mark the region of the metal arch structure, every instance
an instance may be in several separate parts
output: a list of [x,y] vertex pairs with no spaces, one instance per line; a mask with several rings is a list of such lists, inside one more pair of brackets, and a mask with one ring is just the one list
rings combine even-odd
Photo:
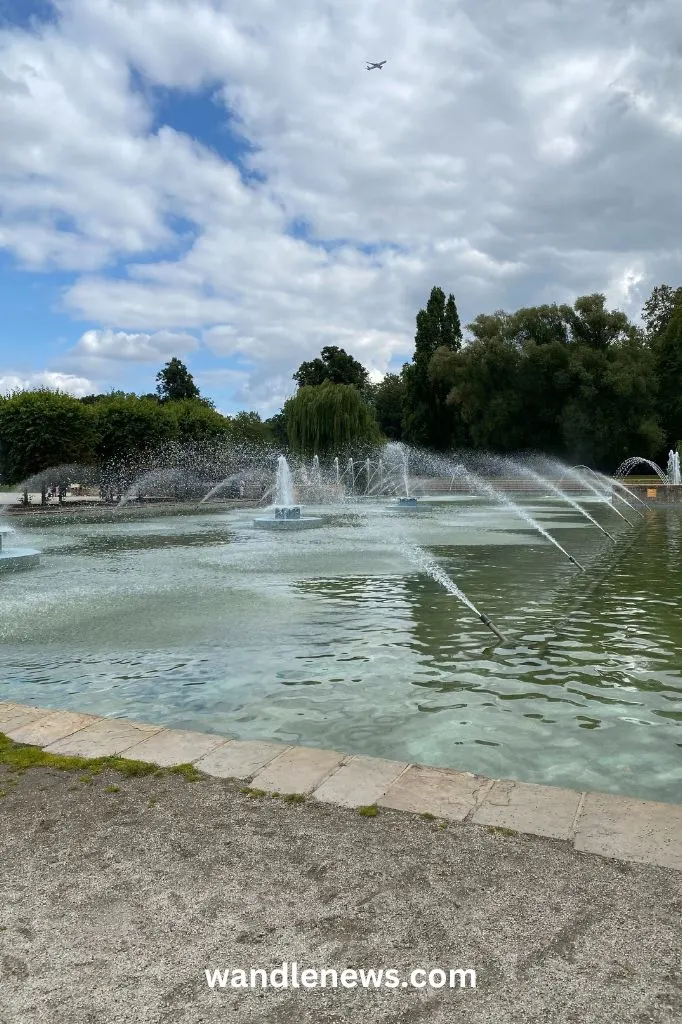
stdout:
[[615,472],[614,477],[616,478],[623,477],[631,473],[635,466],[643,464],[650,467],[664,484],[669,485],[670,481],[666,473],[654,462],[648,459],[641,457],[630,457],[621,463]]

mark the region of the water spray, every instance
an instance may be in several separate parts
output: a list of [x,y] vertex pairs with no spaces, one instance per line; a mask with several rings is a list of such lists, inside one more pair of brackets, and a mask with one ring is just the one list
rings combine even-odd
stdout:
[[[589,467],[583,466],[571,467],[563,467],[572,477],[580,482],[585,486],[597,497],[602,501],[605,501],[608,491],[604,484],[601,490],[593,484],[583,475],[583,471],[592,472]],[[607,506],[631,527],[634,525],[621,510],[615,507],[615,503],[606,501]],[[601,482],[599,477],[593,474],[598,481]],[[632,508],[628,502],[625,502],[629,508]],[[631,509],[636,512],[637,510]]]
[[506,638],[492,622],[489,617],[480,611],[459,587],[427,553],[424,549],[416,545],[404,543],[402,547],[405,554],[428,575],[464,604],[474,615],[504,643],[508,642]]
[[[548,488],[551,492],[555,494],[562,500],[566,502],[609,538],[614,544],[616,542],[615,538],[586,510],[573,498],[562,491],[560,487],[531,469],[511,460],[505,460],[506,464],[510,466],[522,475],[530,478],[544,488]],[[575,559],[571,559],[576,565]]]
[[562,553],[568,560],[582,571],[586,571],[575,558],[569,554],[563,546],[529,513],[476,474],[468,470],[461,464],[456,466],[453,478],[458,475],[463,476],[474,490],[491,498],[522,518],[526,523],[536,530]]

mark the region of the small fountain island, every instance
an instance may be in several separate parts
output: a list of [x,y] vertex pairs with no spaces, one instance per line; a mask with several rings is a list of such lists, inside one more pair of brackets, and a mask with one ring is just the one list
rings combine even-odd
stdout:
[[11,546],[9,539],[6,543],[5,538],[10,538],[16,533],[13,528],[0,524],[0,573],[34,567],[39,564],[40,552],[32,549]]
[[294,503],[294,491],[292,475],[285,456],[281,455],[278,459],[275,487],[275,503],[272,509],[272,514],[253,519],[254,526],[262,529],[279,530],[297,530],[315,527],[321,525],[324,521],[322,517],[308,516],[301,515],[301,506]]

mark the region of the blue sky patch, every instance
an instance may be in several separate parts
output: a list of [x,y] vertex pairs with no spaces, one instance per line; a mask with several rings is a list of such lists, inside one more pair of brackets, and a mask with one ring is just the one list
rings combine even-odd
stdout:
[[38,28],[43,24],[56,23],[59,19],[59,14],[51,0],[0,0],[0,29],[8,27],[17,27],[22,29],[31,30]]

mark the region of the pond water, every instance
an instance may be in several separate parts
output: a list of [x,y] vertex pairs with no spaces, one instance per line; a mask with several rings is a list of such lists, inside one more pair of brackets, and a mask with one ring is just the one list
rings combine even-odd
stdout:
[[[569,507],[548,499],[525,506],[587,570],[583,574],[511,511],[477,499],[436,500],[411,513],[391,513],[386,500],[341,510],[319,507],[305,511],[329,517],[317,530],[276,534],[253,528],[253,512],[203,510],[170,516],[150,515],[129,508],[119,513],[14,519],[21,542],[43,550],[40,568],[0,577],[0,698],[220,733],[240,739],[262,738],[456,768],[493,776],[677,802],[682,800],[682,514],[675,510],[651,510],[630,529],[599,501],[585,507],[618,538],[615,545]],[[406,545],[419,544],[507,637],[501,644],[463,604],[407,556]]]

